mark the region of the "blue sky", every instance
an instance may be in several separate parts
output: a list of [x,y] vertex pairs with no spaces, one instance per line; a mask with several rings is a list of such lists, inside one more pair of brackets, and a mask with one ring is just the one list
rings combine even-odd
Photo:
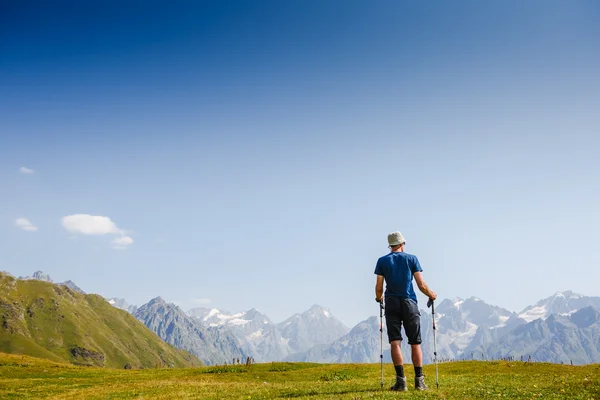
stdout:
[[600,254],[595,250],[600,222],[599,138],[600,110],[600,5],[594,1],[458,2],[259,1],[169,2],[32,2],[7,1],[0,5],[0,270],[19,276],[41,269],[58,281],[71,279],[88,292],[124,298],[139,305],[158,295],[187,309],[198,305],[236,311],[255,307],[277,322],[316,303],[328,308],[349,326],[376,313],[373,270],[377,258],[386,253],[386,233],[400,229],[407,238],[407,250],[419,256],[427,282],[443,298],[475,296],[515,311],[557,291],[567,289],[598,296]]

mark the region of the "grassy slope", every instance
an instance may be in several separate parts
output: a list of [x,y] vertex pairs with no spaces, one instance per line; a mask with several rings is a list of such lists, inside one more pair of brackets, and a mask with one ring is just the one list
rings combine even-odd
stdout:
[[[600,365],[577,367],[537,363],[531,364],[516,362],[464,362],[440,364],[440,390],[434,389],[434,366],[425,366],[425,372],[431,391],[399,393],[380,390],[380,370],[378,364],[349,364],[337,365],[290,363],[256,364],[247,369],[243,366],[209,367],[178,369],[114,370],[74,366],[19,356],[4,355],[0,353],[0,398],[5,399],[229,399],[270,399],[285,398],[308,399],[482,399],[502,398],[507,399],[600,399]],[[385,367],[387,388],[393,382],[393,369],[388,363]]]
[[[159,365],[180,367],[200,365],[199,361],[188,353],[177,349],[167,344],[127,312],[114,308],[100,296],[80,294],[65,287],[38,281],[25,281],[17,280],[4,274],[0,274],[0,351],[9,353],[22,354],[45,358],[56,361],[64,361],[118,368],[122,368],[127,364],[137,367],[153,367]],[[104,354],[105,360],[90,358],[75,358],[69,350],[76,346]]]

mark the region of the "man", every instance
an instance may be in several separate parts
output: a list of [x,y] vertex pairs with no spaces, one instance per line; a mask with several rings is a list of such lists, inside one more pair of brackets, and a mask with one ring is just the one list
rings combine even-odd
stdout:
[[425,283],[422,276],[422,269],[416,256],[404,252],[405,240],[401,233],[397,231],[388,234],[388,244],[392,252],[378,259],[375,271],[377,278],[375,291],[377,303],[383,301],[383,283],[386,282],[385,301],[385,309],[386,323],[391,350],[391,355],[396,373],[396,384],[390,388],[395,391],[407,391],[407,381],[404,374],[403,361],[400,344],[402,339],[401,328],[403,323],[406,336],[411,347],[412,360],[415,372],[415,390],[427,390],[422,369],[422,358],[420,324],[420,314],[417,303],[417,298],[413,288],[412,279],[414,278],[420,291],[431,300],[435,300],[437,296]]

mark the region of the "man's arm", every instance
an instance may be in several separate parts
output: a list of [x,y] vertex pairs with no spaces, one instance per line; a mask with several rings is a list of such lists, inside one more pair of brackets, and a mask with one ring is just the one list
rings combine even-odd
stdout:
[[422,272],[415,272],[413,275],[419,289],[424,295],[433,300],[437,299],[437,294],[430,289],[425,282],[422,276]]
[[378,275],[377,274],[377,279],[375,288],[376,296],[376,301],[381,302],[382,300],[383,292],[383,288],[384,276]]

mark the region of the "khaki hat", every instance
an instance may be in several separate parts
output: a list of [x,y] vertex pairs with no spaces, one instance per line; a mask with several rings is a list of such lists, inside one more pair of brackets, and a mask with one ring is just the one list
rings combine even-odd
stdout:
[[396,231],[389,234],[388,235],[388,244],[391,246],[396,246],[405,243],[405,240],[403,236],[400,231]]

